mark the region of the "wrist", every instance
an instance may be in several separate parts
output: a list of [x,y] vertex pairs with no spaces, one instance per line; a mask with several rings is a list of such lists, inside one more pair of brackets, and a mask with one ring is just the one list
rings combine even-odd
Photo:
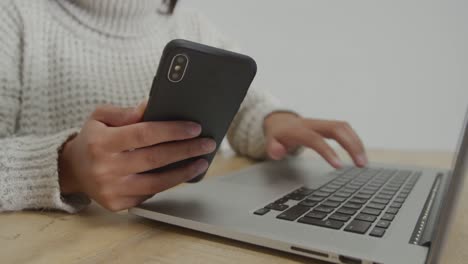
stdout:
[[264,122],[264,130],[266,130],[270,127],[276,123],[291,119],[292,118],[300,118],[300,117],[297,113],[293,112],[285,111],[276,111],[269,114],[269,115],[265,117]]
[[73,138],[65,142],[59,154],[58,163],[58,174],[60,189],[61,193],[65,195],[68,194],[76,193],[80,192],[78,186],[77,182],[73,173],[72,164],[73,164],[72,160],[72,148],[74,140]]

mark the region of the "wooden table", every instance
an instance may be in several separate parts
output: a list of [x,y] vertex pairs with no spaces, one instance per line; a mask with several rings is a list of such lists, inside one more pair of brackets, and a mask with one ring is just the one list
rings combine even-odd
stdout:
[[[0,214],[0,263],[197,263],[323,263],[314,260],[198,232],[153,221],[130,215],[125,211],[118,213],[109,213],[95,204],[76,215],[57,212],[42,212],[34,211]],[[451,154],[438,152],[409,152],[374,150],[368,152],[372,161],[395,163],[394,162],[446,168],[451,165]],[[468,206],[468,202],[462,202],[455,223],[455,227],[449,240],[447,254],[444,255],[444,263],[468,263],[468,223],[466,219]],[[236,157],[230,152],[224,151],[219,153],[208,175],[214,177],[249,165],[251,162],[243,158]],[[467,194],[462,194],[462,201],[468,200]]]

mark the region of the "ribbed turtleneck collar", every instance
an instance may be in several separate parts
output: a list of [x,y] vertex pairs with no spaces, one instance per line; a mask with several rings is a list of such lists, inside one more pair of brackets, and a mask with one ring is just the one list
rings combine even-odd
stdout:
[[157,27],[155,23],[161,15],[157,11],[161,4],[159,0],[56,0],[67,12],[81,23],[95,30],[106,34],[123,37],[140,35],[151,30],[151,28]]

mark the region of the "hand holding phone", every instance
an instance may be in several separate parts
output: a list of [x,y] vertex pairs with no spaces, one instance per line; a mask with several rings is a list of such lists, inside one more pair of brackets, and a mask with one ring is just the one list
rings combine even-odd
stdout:
[[189,180],[206,171],[208,164],[207,160],[200,159],[172,170],[150,174],[139,174],[143,171],[164,166],[173,162],[210,153],[216,149],[215,142],[210,139],[199,138],[201,131],[201,126],[192,122],[178,121],[141,122],[146,103],[142,103],[136,109],[124,108],[108,105],[99,106],[87,120],[78,134],[66,142],[59,153],[59,181],[61,194],[65,196],[71,194],[83,193],[108,210],[117,211],[135,206],[157,193]]
[[[180,39],[169,42],[164,49],[159,65],[158,70],[153,82],[147,107],[142,121],[190,121],[200,124],[202,129],[199,137],[212,139],[216,142],[217,150],[241,104],[256,73],[256,62],[248,56]],[[216,152],[186,159],[170,164],[164,167],[151,170],[151,172],[158,172],[176,168],[202,157],[210,164]],[[201,180],[204,174],[203,173],[189,182],[195,182]]]

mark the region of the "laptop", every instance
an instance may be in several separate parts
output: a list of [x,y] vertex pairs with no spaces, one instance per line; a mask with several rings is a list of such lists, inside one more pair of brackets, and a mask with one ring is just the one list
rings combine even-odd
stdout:
[[339,170],[332,170],[325,162],[301,156],[289,158],[280,162],[268,161],[228,175],[210,178],[195,184],[189,184],[160,193],[139,206],[128,210],[133,214],[147,218],[236,240],[335,263],[438,263],[456,206],[457,198],[463,187],[464,176],[467,172],[468,142],[467,116],[465,121],[453,169],[448,171],[434,168],[371,163],[365,168],[347,166]]

